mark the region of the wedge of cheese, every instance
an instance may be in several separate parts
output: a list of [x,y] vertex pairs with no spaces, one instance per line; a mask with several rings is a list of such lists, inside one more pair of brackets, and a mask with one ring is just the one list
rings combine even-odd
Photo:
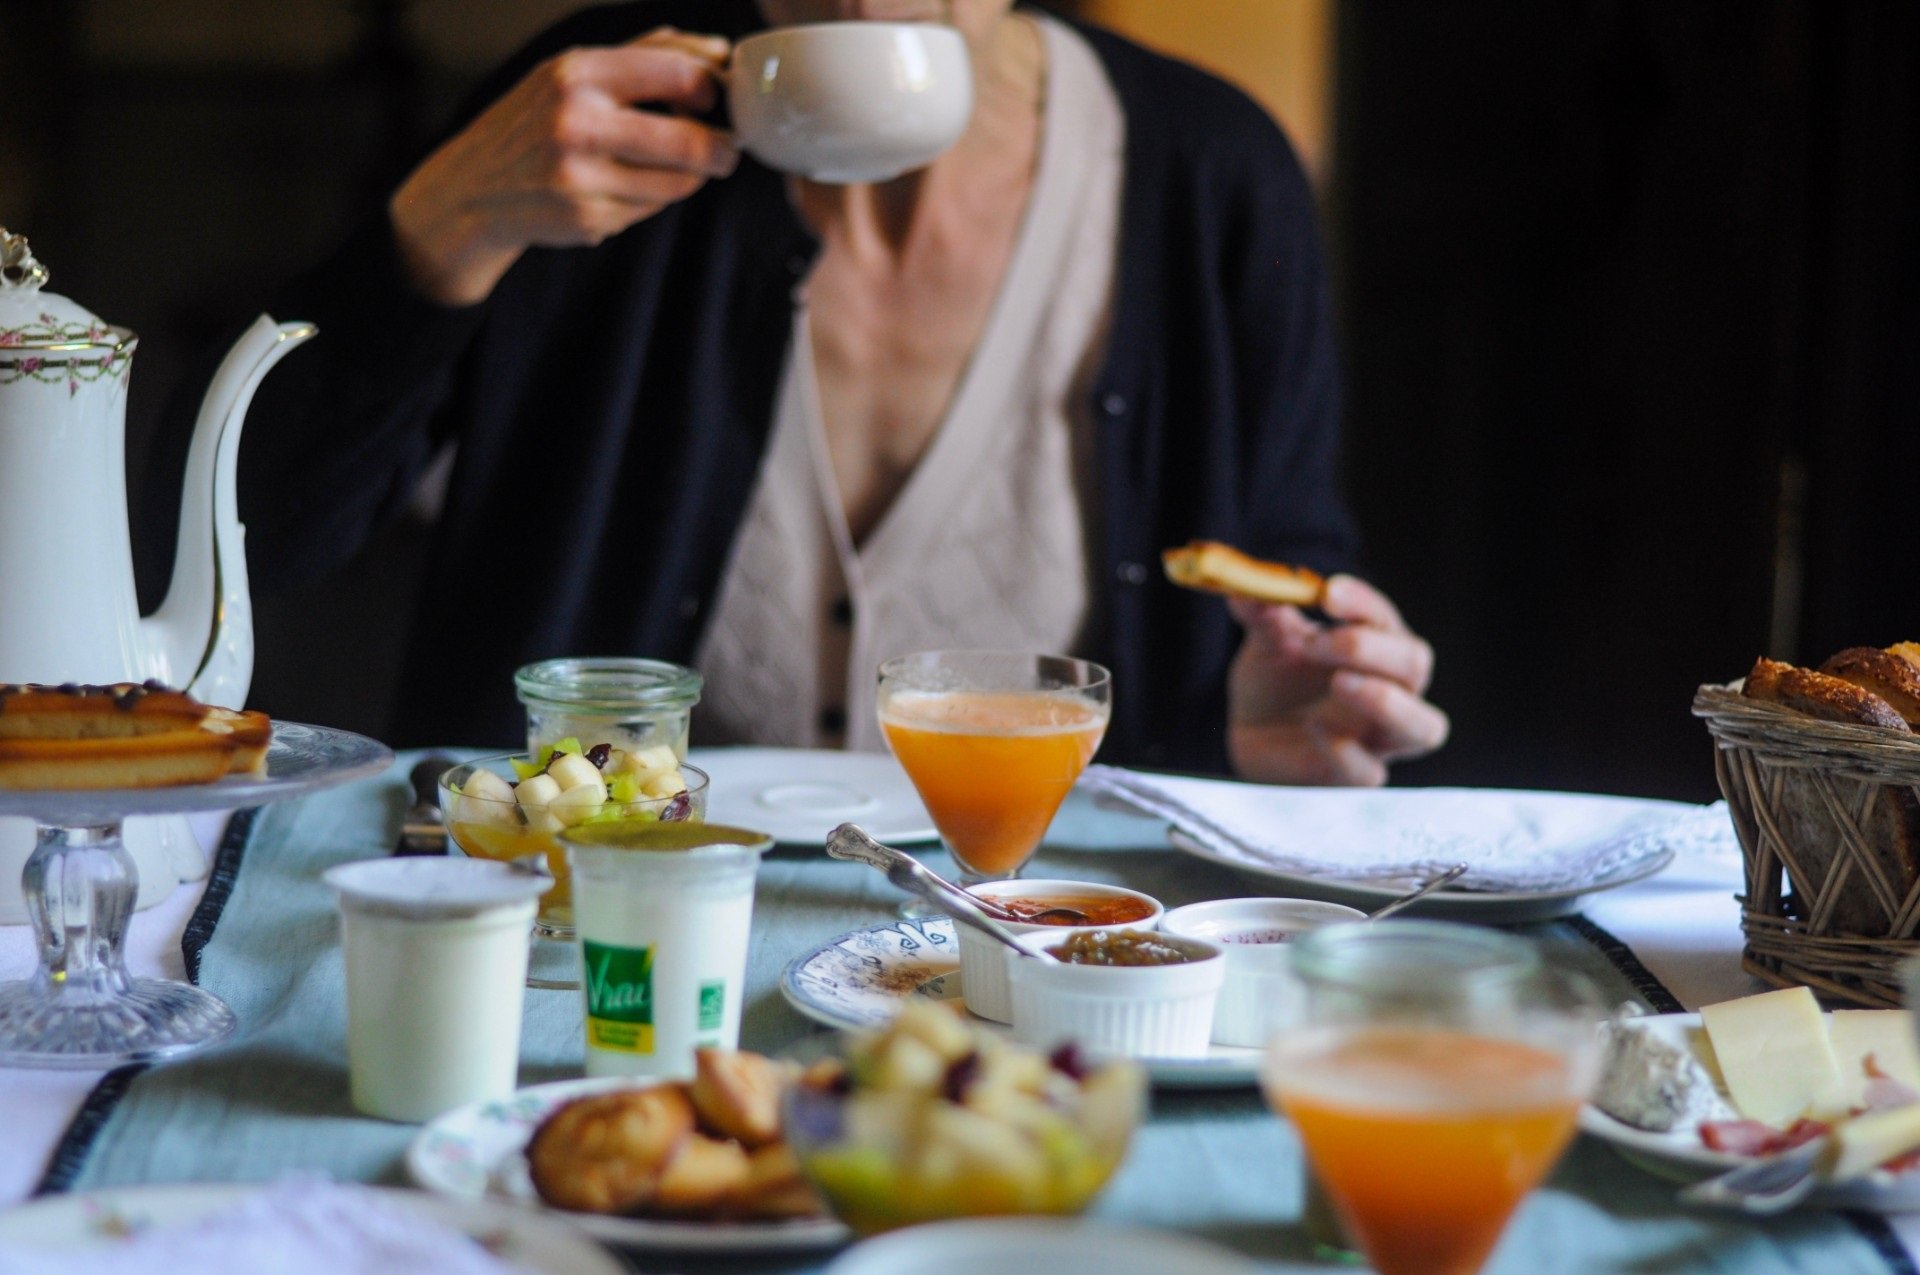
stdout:
[[1704,1007],[1700,1014],[1723,1080],[1736,1108],[1747,1118],[1783,1128],[1802,1116],[1824,1119],[1846,1112],[1849,1087],[1841,1074],[1822,1013],[1810,990],[1795,987]]
[[1824,1171],[1828,1179],[1839,1180],[1860,1176],[1891,1160],[1920,1148],[1920,1103],[1856,1117],[1837,1125],[1832,1132],[1833,1150]]
[[1920,1046],[1913,1017],[1905,1010],[1838,1010],[1829,1017],[1829,1038],[1841,1073],[1847,1082],[1846,1103],[1851,1108],[1864,1107],[1869,1058],[1878,1072],[1920,1094]]

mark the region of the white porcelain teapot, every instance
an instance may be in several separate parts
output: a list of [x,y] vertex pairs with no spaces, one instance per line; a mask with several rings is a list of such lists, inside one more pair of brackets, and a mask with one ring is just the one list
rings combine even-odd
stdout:
[[[0,227],[0,682],[99,683],[155,678],[217,705],[242,707],[252,675],[253,629],[234,478],[243,416],[263,376],[284,354],[316,333],[313,325],[258,319],[221,364],[201,408],[189,453],[172,584],[156,613],[143,619],[136,600],[126,496],[125,411],[134,333],[104,322],[67,298],[41,291],[49,276],[21,238]],[[129,819],[124,839],[140,873],[140,907],[204,872],[204,860],[182,819]],[[26,919],[15,883],[34,839],[30,822],[0,818],[0,924]]]

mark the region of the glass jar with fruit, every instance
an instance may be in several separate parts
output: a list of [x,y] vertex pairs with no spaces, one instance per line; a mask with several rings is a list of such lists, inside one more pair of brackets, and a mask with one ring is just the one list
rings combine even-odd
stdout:
[[565,738],[608,743],[630,751],[666,745],[683,761],[687,752],[691,712],[700,697],[704,679],[698,672],[679,665],[647,658],[556,658],[521,667],[515,674],[516,692],[527,713],[528,753],[534,753]]
[[591,824],[630,821],[704,820],[708,776],[696,768],[684,765],[666,744],[631,750],[600,740],[587,745],[569,736],[531,754],[490,757],[450,769],[440,777],[441,804],[449,837],[468,856],[506,861],[543,853],[556,882],[542,898],[535,926],[543,938],[571,939],[573,935],[573,895],[567,858],[558,840],[559,833]]
[[848,1038],[843,1055],[814,1063],[787,1096],[787,1136],[808,1175],[843,1221],[862,1234],[962,1215],[1075,1214],[1087,1206],[1120,1165],[1145,1107],[1145,1074],[1132,1062],[1087,1063],[1072,1045],[1046,1055],[1029,1050],[931,1002],[909,1000],[887,1029]]

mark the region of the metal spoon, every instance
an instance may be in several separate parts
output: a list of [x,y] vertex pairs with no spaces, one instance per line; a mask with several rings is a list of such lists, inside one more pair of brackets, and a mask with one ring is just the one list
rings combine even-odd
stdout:
[[[1081,910],[1064,906],[1049,906],[1030,913],[1018,913],[998,902],[969,892],[942,877],[903,852],[878,843],[855,825],[848,824],[840,826],[857,833],[879,849],[915,865],[919,872],[938,887],[964,897],[972,906],[1003,923],[1077,925],[1090,924],[1091,918]],[[829,841],[828,852],[833,855],[833,846]],[[834,855],[845,859],[850,856]],[[881,863],[873,866],[885,868]]]
[[1409,893],[1391,901],[1368,915],[1367,921],[1377,921],[1400,911],[1420,899],[1457,879],[1469,869],[1468,863],[1459,863],[1426,880]]
[[876,841],[859,826],[847,822],[834,829],[826,839],[825,850],[833,858],[866,863],[883,871],[890,883],[935,905],[959,921],[1028,957],[1054,963],[1055,957],[1023,946],[1014,934],[978,906],[978,900],[930,871],[910,856]]

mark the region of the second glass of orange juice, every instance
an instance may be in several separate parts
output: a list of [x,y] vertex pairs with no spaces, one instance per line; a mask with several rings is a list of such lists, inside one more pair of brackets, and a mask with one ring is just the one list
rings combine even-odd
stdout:
[[1033,855],[1061,803],[1098,748],[1110,716],[1111,677],[1100,665],[1068,657],[1014,652],[961,650],[922,652],[887,661],[879,670],[878,719],[892,752],[913,783],[967,884],[1016,876]]
[[1292,954],[1301,989],[1300,1021],[1271,1045],[1263,1078],[1269,1095],[1295,1127],[1311,1168],[1323,1185],[1341,1221],[1381,1275],[1468,1275],[1481,1270],[1520,1200],[1546,1177],[1575,1133],[1578,1112],[1593,1078],[1595,1025],[1603,1013],[1596,993],[1580,976],[1546,966],[1524,940],[1461,926],[1414,921],[1332,927],[1300,939]]

